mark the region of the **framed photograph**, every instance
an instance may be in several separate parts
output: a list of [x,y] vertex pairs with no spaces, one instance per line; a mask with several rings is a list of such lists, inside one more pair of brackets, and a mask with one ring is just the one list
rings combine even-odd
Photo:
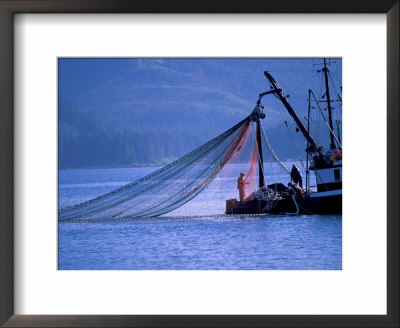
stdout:
[[182,2],[107,2],[72,3],[65,1],[1,1],[1,40],[2,85],[1,174],[1,267],[1,325],[8,326],[203,326],[398,326],[398,160],[398,23],[399,1],[337,4],[333,1],[300,4],[296,1],[256,3],[205,3],[188,5]]
[[[185,58],[58,58],[58,270],[342,270],[342,111],[341,106],[342,58]],[[325,111],[321,104],[329,105]]]

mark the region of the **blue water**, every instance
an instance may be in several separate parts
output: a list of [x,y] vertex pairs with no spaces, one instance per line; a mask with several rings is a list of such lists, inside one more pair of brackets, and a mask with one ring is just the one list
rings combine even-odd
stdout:
[[[156,218],[124,222],[104,223],[66,223],[58,225],[59,240],[58,261],[60,270],[299,270],[342,270],[342,216],[303,215],[298,216],[243,217],[173,218],[167,216]],[[155,170],[155,168],[120,168],[116,169],[67,170],[59,172],[59,208],[69,206],[98,196]],[[223,213],[225,199],[236,196],[237,191],[229,183],[225,184],[219,178],[201,195],[180,209],[175,211],[170,215],[180,215],[213,214]]]

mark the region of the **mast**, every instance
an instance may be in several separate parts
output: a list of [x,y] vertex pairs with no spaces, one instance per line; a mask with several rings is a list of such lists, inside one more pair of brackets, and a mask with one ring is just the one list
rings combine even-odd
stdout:
[[257,148],[259,156],[258,158],[259,170],[259,188],[262,188],[264,185],[265,184],[264,180],[264,176],[263,157],[262,151],[261,136],[260,121],[259,119],[256,123],[256,132]]
[[329,71],[326,65],[326,60],[324,57],[324,68],[321,70],[324,72],[325,80],[326,92],[328,108],[328,115],[330,130],[330,141],[331,141],[330,145],[330,149],[332,150],[336,148],[335,146],[333,133],[331,132],[333,131],[332,114],[331,102],[330,97],[328,79],[328,71]]
[[336,120],[337,133],[337,137],[340,143],[341,143],[340,134],[340,125],[341,121],[340,120]]
[[310,91],[309,89],[309,95],[312,95],[314,99],[315,103],[316,103],[319,110],[323,119],[327,126],[330,131],[331,136],[332,136],[338,145],[339,148],[342,149],[341,144],[341,143],[336,136],[335,136],[333,131],[326,119],[322,109],[321,108],[318,101],[315,96],[311,89]]
[[[308,107],[307,126],[307,131],[309,134],[310,122],[310,117],[311,99],[311,92],[312,92],[309,88],[308,93]],[[309,153],[307,150],[306,154],[306,192],[308,192],[309,182]],[[307,141],[307,148],[308,150],[309,144],[308,139]]]
[[259,182],[258,184],[260,189],[261,188],[265,185],[264,175],[263,156],[262,152],[261,133],[261,124],[260,120],[265,118],[264,109],[264,108],[261,104],[261,100],[262,96],[260,95],[256,105],[253,111],[250,115],[249,117],[251,121],[256,123],[256,141],[258,154]]

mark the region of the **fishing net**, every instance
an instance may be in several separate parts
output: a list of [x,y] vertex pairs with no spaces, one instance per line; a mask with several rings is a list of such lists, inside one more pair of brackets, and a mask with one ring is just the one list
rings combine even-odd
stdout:
[[[191,217],[204,216],[208,215],[213,217],[217,217],[224,214],[227,209],[227,201],[234,199],[239,200],[238,180],[240,173],[244,173],[245,184],[244,193],[244,201],[250,201],[255,198],[259,187],[259,174],[260,170],[259,163],[260,154],[259,156],[256,134],[256,122],[250,122],[249,127],[243,135],[240,142],[222,169],[209,185],[191,201],[169,213],[165,216],[180,217]],[[263,169],[265,185],[269,185],[279,183],[286,185],[290,180],[290,172],[287,167],[288,163],[281,162],[275,153],[268,141],[266,131],[261,126],[261,145],[263,157]]]
[[[106,194],[83,203],[59,210],[59,221],[71,221],[100,220],[116,218],[127,218],[159,216],[170,212],[180,207],[195,197],[207,187],[213,181],[228,162],[240,158],[244,146],[249,144],[253,133],[249,118],[246,118],[217,137],[172,163],[146,176]],[[252,163],[255,154],[252,154]]]
[[250,168],[246,176],[245,181],[245,200],[249,200],[257,189],[258,185],[258,169],[257,171],[258,166],[259,156],[257,146],[257,142],[255,142],[254,145],[252,155]]

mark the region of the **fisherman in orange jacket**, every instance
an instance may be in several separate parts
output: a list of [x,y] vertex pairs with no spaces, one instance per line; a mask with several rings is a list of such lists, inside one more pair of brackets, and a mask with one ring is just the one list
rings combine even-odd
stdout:
[[250,183],[246,183],[244,177],[244,173],[240,173],[240,177],[237,180],[237,187],[239,191],[239,195],[240,201],[244,201],[245,197],[245,184],[249,184]]

